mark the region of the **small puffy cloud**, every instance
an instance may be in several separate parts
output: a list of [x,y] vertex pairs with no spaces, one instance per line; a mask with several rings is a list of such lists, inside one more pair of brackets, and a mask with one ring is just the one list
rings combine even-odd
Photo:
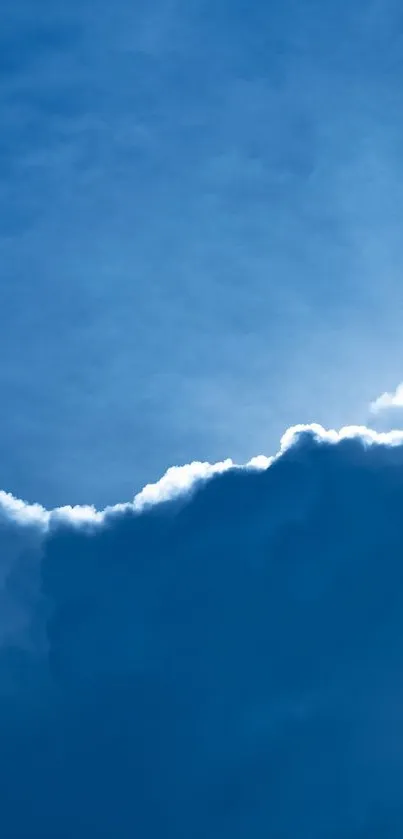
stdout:
[[399,429],[403,428],[403,383],[400,383],[394,392],[385,392],[373,401],[370,405],[371,422],[378,429],[382,430]]
[[403,383],[400,383],[394,392],[385,392],[370,404],[372,413],[376,414],[383,410],[390,408],[403,408]]
[[381,839],[403,835],[401,780],[403,769],[403,607],[403,432],[381,433],[354,426],[337,431],[301,425],[287,431],[274,458],[259,456],[246,465],[196,463],[173,469],[130,502],[102,511],[84,507],[48,511],[0,494],[0,738],[1,832],[5,837],[79,839],[91,837],[176,837],[252,839],[280,836],[284,839]]

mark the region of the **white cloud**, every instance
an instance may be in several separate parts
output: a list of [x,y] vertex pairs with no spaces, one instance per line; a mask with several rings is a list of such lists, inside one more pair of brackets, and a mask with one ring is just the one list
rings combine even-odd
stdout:
[[358,426],[353,425],[342,427],[339,431],[332,429],[325,429],[320,425],[316,423],[309,424],[299,424],[291,427],[286,431],[281,439],[280,450],[276,456],[280,456],[291,446],[295,444],[299,435],[308,432],[312,433],[317,441],[321,441],[335,444],[346,439],[360,438],[365,445],[380,444],[392,446],[403,444],[403,430],[379,431],[362,425]]
[[[49,510],[37,503],[31,503],[17,498],[5,491],[0,491],[0,513],[19,524],[27,526],[35,526],[44,531],[59,521],[64,521],[74,526],[101,526],[106,517],[131,509],[138,512],[148,506],[175,498],[190,491],[198,482],[207,480],[214,475],[235,468],[264,470],[270,466],[272,462],[282,456],[286,450],[295,444],[301,434],[312,433],[317,441],[336,443],[344,439],[360,438],[365,445],[384,444],[391,446],[403,445],[403,430],[378,431],[364,426],[345,426],[338,431],[333,429],[324,429],[319,423],[293,425],[286,431],[281,439],[279,451],[273,456],[257,455],[244,465],[235,464],[230,458],[213,464],[196,461],[186,465],[170,467],[160,480],[146,485],[134,498],[132,502],[121,503],[98,510],[92,505],[65,506]],[[403,407],[403,384],[396,391]],[[391,400],[393,395],[385,394],[378,399],[386,403],[386,397]]]
[[140,510],[149,505],[172,499],[180,495],[189,491],[195,483],[201,480],[205,480],[215,474],[221,473],[235,466],[231,458],[227,460],[213,464],[206,462],[195,462],[182,466],[176,466],[170,467],[162,478],[157,482],[153,484],[148,484],[134,497],[133,506],[135,510]]
[[372,402],[370,406],[370,410],[371,414],[378,414],[383,411],[396,408],[399,409],[403,409],[403,383],[400,383],[394,392],[385,392]]
[[403,382],[397,386],[396,391],[383,393],[371,403],[369,407],[371,424],[379,431],[387,432],[396,429],[403,429]]
[[11,519],[22,525],[36,525],[43,528],[47,528],[50,514],[44,507],[36,503],[31,504],[15,497],[10,493],[0,490],[0,511]]

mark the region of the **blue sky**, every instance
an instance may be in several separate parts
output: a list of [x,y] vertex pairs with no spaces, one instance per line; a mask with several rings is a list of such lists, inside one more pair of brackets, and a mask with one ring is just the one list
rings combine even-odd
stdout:
[[247,3],[240,0],[89,3],[18,0],[1,8],[0,271],[0,440],[1,486],[19,496],[51,506],[67,503],[111,503],[128,498],[174,463],[231,457],[241,462],[260,451],[272,452],[288,424],[315,420],[330,425],[365,421],[371,401],[400,382],[403,341],[401,329],[403,240],[401,236],[403,91],[402,11],[399,3],[319,0]]
[[18,0],[0,7],[0,836],[12,839],[400,839],[403,833],[402,774],[403,429],[403,374],[403,235],[403,10],[396,0],[289,0],[249,3],[243,0],[154,0],[145,2]]

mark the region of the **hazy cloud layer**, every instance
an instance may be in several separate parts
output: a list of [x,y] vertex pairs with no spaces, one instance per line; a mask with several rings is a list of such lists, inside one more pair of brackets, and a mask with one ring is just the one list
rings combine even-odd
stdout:
[[198,464],[174,471],[129,504],[102,512],[83,507],[51,512],[19,502],[4,493],[0,499],[1,574],[0,579],[0,739],[1,836],[52,839],[100,837],[268,839],[383,838],[403,835],[402,775],[403,535],[403,434],[379,435],[364,429],[345,429],[339,434],[314,426],[291,429],[283,438],[280,454],[272,459],[260,458],[247,468]]
[[273,450],[283,429],[298,420],[335,426],[364,421],[369,398],[399,381],[403,351],[402,312],[403,120],[402,5],[396,0],[254,0],[136,0],[68,0],[19,0],[0,3],[0,200],[0,358],[0,439],[1,487],[50,507],[91,501],[100,507],[131,496],[148,480],[157,478],[172,463],[221,459],[228,454],[242,463],[257,451]]

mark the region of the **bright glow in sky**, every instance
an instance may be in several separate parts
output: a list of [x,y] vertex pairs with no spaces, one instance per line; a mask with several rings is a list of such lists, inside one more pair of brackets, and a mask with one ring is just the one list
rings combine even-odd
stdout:
[[274,450],[285,427],[297,422],[318,422],[335,427],[367,421],[369,403],[401,381],[403,284],[402,191],[403,68],[402,9],[397,0],[283,0],[279,2],[232,0],[150,0],[146,2],[70,0],[3,3],[0,12],[1,131],[0,298],[0,485],[15,495],[49,506],[86,503],[101,507],[130,497],[174,464],[196,461],[246,460],[257,452]]

